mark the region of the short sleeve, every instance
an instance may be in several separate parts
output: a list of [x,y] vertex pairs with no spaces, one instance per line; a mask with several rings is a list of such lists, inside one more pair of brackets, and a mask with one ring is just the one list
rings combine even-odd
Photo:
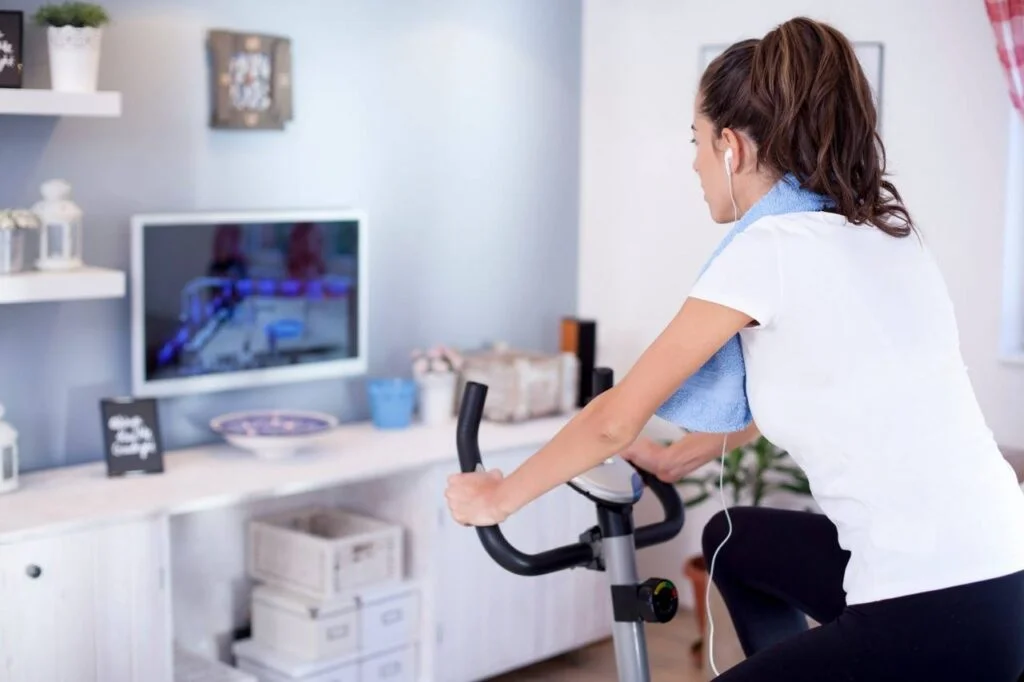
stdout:
[[781,306],[782,289],[777,238],[771,229],[754,224],[734,237],[730,243],[717,255],[689,292],[691,297],[719,304],[737,310],[750,316],[762,327],[768,326],[777,315]]

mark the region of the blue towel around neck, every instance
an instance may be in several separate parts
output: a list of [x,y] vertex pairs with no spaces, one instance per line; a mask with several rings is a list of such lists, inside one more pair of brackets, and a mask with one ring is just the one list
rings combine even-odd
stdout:
[[[689,431],[716,433],[736,432],[751,424],[752,416],[747,399],[745,380],[745,368],[739,334],[730,339],[655,412],[658,416]],[[788,174],[781,179],[738,220],[721,241],[701,270],[701,275],[737,235],[763,216],[801,212],[820,211],[832,204],[830,199],[800,187],[794,175]]]

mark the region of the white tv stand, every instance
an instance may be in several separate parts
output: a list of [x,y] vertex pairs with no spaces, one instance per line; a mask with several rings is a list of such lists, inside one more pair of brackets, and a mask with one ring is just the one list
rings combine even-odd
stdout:
[[[321,451],[285,461],[266,462],[222,444],[167,453],[164,474],[110,480],[103,462],[23,475],[20,489],[0,499],[0,682],[171,682],[173,642],[199,654],[226,660],[233,631],[247,622],[249,584],[244,565],[245,521],[253,515],[314,502],[337,504],[402,524],[407,530],[408,575],[423,587],[418,668],[420,681],[474,682],[609,636],[611,621],[602,574],[582,570],[529,579],[504,572],[485,554],[474,531],[451,522],[442,494],[447,476],[458,470],[454,422],[441,427],[416,426],[400,431],[380,431],[365,423],[341,426]],[[528,552],[570,542],[594,522],[592,506],[565,486],[545,496],[502,525],[510,541]],[[482,424],[479,439],[489,466],[509,471],[556,433],[568,418],[560,417],[514,425]]]

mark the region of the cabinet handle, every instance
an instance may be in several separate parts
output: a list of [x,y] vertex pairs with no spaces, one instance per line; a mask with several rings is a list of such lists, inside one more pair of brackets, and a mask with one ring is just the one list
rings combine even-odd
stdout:
[[32,579],[39,578],[42,574],[42,570],[39,566],[34,564],[30,564],[26,569],[26,574]]

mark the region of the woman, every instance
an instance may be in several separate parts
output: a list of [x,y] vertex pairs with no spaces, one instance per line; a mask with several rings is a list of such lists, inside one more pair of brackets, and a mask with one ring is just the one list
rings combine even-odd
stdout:
[[[718,678],[726,682],[789,681],[1012,682],[1024,669],[1024,497],[984,421],[960,355],[954,311],[943,281],[896,189],[884,176],[884,150],[876,135],[876,114],[866,80],[847,39],[827,25],[799,17],[776,28],[762,39],[736,43],[710,65],[701,80],[694,116],[695,170],[716,223],[764,213],[731,238],[704,271],[676,316],[617,386],[597,397],[540,450],[506,478],[495,472],[454,475],[446,494],[453,518],[467,525],[497,524],[534,499],[616,452],[671,482],[763,432],[803,466],[823,514],[740,507],[714,517],[704,530],[704,550],[748,658]],[[731,433],[690,434],[666,449],[638,436],[650,417],[738,333],[751,419]],[[788,177],[821,202],[821,210],[765,211]],[[808,630],[804,613],[823,624]]]

